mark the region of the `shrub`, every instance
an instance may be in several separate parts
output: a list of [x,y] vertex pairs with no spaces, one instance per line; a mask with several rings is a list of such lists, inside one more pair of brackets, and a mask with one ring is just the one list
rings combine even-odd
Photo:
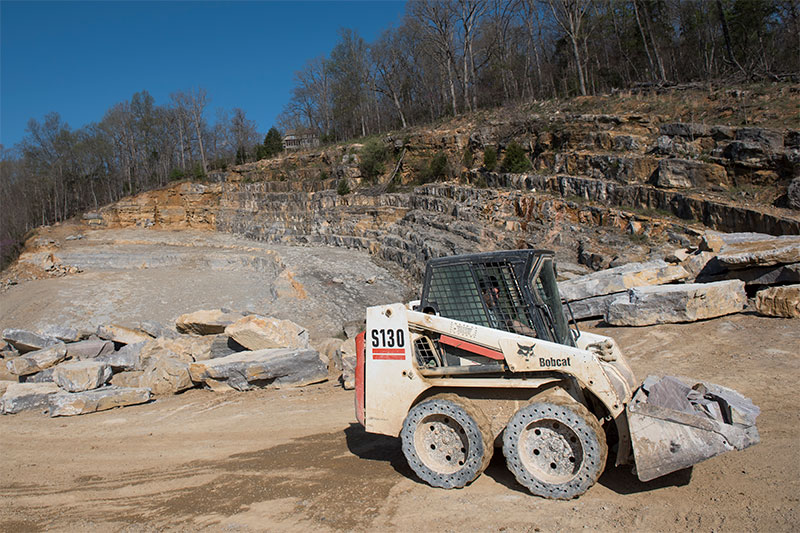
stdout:
[[445,179],[453,174],[447,155],[443,152],[439,152],[426,163],[424,160],[418,163],[415,169],[417,177],[416,181],[421,184],[426,183],[440,179]]
[[388,155],[386,148],[380,141],[374,140],[369,140],[362,148],[360,154],[360,162],[359,166],[362,176],[374,182],[385,170],[385,165]]
[[522,173],[526,172],[532,168],[532,166],[526,155],[524,149],[518,144],[513,142],[508,145],[504,159],[501,168],[502,172],[518,173]]
[[341,178],[337,186],[337,193],[341,196],[347,195],[351,192],[347,181],[345,178]]
[[184,171],[178,168],[173,168],[170,172],[169,176],[169,180],[172,181],[178,181],[183,179],[187,176],[186,175]]
[[495,169],[497,162],[497,152],[496,147],[490,146],[485,148],[484,155],[484,166],[487,170],[492,171]]
[[470,148],[465,148],[462,157],[462,163],[467,169],[471,169],[474,163],[474,156]]
[[330,176],[329,175],[327,171],[323,169],[321,169],[319,173],[319,179],[323,181],[329,179]]

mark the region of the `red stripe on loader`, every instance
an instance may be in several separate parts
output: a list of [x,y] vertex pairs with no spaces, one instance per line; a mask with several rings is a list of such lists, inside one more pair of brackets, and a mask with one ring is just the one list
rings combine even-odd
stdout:
[[405,353],[406,353],[404,348],[373,348],[372,350],[373,360],[401,360],[405,359]]
[[441,335],[439,342],[448,345],[486,357],[497,360],[503,360],[504,356],[502,352],[486,348],[469,342],[454,338],[445,335]]

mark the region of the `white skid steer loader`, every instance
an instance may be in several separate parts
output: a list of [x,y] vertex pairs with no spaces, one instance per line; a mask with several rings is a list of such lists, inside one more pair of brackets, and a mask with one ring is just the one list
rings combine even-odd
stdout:
[[605,467],[611,444],[616,465],[633,463],[638,477],[644,482],[734,449],[740,450],[759,442],[755,421],[759,411],[751,401],[731,389],[707,383],[688,383],[673,377],[649,377],[640,387],[613,339],[581,331],[567,320],[557,286],[553,252],[541,250],[519,250],[456,256],[432,260],[427,265],[420,301],[367,308],[366,331],[357,336],[356,393],[356,417],[368,432],[400,437],[408,464],[421,479],[435,487],[460,488],[477,478],[487,466],[498,443],[515,478],[534,494],[547,498],[568,499],[581,495],[595,483]]

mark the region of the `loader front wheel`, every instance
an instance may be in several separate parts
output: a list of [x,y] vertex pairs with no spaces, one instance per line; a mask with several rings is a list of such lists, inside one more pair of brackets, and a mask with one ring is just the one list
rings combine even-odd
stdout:
[[607,454],[607,446],[604,433],[596,418],[581,404],[559,398],[548,398],[541,401],[535,401],[519,409],[510,420],[503,433],[503,450],[508,466],[518,481],[532,493],[550,499],[571,499],[584,493],[597,481],[605,465]]
[[481,411],[468,400],[454,394],[440,394],[432,397],[414,406],[405,419],[401,433],[402,449],[410,466],[421,479],[434,487],[447,488],[462,488],[478,477],[488,465],[493,453],[493,442],[489,423]]

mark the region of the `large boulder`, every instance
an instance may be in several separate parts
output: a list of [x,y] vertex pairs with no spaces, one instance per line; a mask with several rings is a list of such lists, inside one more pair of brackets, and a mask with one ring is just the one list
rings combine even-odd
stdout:
[[754,267],[745,269],[727,270],[714,275],[704,275],[697,280],[698,282],[715,281],[730,279],[738,279],[745,282],[746,286],[775,285],[800,283],[800,262],[788,265],[779,265],[760,267]]
[[187,335],[181,335],[174,339],[166,338],[160,338],[151,340],[144,345],[139,354],[140,363],[138,368],[145,368],[152,360],[167,356],[179,359],[187,364],[197,360],[211,359],[211,347],[215,340],[214,336],[199,337]]
[[747,299],[743,282],[738,280],[730,280],[706,284],[690,284],[642,287],[630,289],[626,296],[621,297],[610,304],[605,319],[607,323],[620,326],[639,326],[668,323],[689,322],[721,316],[742,311],[746,305]]
[[38,350],[61,343],[57,338],[32,332],[26,330],[9,328],[3,331],[3,339],[22,353]]
[[126,371],[140,368],[140,355],[144,348],[149,342],[139,342],[134,344],[129,344],[122,346],[119,350],[99,356],[96,360],[109,365],[115,371]]
[[694,160],[672,158],[659,160],[658,168],[654,174],[654,184],[659,187],[666,188],[682,188],[703,187],[714,184],[719,184],[728,182],[726,170],[720,165]]
[[108,364],[97,361],[79,361],[58,365],[53,372],[53,381],[62,389],[68,392],[81,392],[98,388],[103,385],[111,378],[112,372],[111,368]]
[[255,387],[276,386],[301,386],[326,380],[328,375],[326,366],[319,357],[319,353],[311,349],[299,349],[279,348],[236,353],[226,357],[197,362],[190,365],[190,372],[193,381],[201,383],[211,380],[225,384],[237,390],[248,390]]
[[756,295],[756,300],[755,305],[757,313],[768,316],[785,317],[791,318],[800,317],[800,284],[773,287],[759,291]]
[[93,359],[97,357],[109,354],[114,351],[114,343],[111,341],[96,339],[98,340],[86,340],[67,344],[67,357],[74,359]]
[[146,388],[131,388],[105,387],[105,388],[83,392],[53,394],[48,398],[49,412],[50,417],[80,415],[120,407],[145,403],[151,399],[151,391]]
[[77,329],[65,326],[55,325],[50,325],[42,328],[41,333],[44,335],[55,338],[66,343],[70,343],[80,341],[83,337],[83,333]]
[[194,387],[189,371],[189,364],[173,354],[165,354],[164,356],[152,360],[139,378],[139,386],[149,388],[156,395],[162,395],[175,394]]
[[689,278],[689,274],[681,266],[669,264],[661,259],[643,263],[632,263],[596,272],[559,283],[559,289],[561,296],[572,302],[573,301],[625,291],[630,288],[635,287],[664,284]]
[[771,235],[759,233],[747,232],[725,233],[712,230],[709,230],[703,233],[699,247],[700,251],[705,251],[718,253],[726,246],[767,241],[771,241],[777,238]]
[[289,320],[283,320],[271,317],[264,317],[256,315],[248,315],[225,328],[225,334],[249,350],[259,350],[273,348],[309,348],[309,335],[306,329]]
[[67,349],[65,343],[59,343],[43,349],[27,353],[19,357],[6,361],[6,365],[9,371],[14,374],[20,376],[36,373],[55,365],[66,358]]
[[232,311],[225,309],[216,309],[212,310],[201,310],[191,313],[181,315],[176,322],[176,327],[179,333],[202,335],[220,334],[224,332],[225,328],[244,316],[242,313]]
[[152,339],[149,335],[139,330],[115,324],[110,324],[98,327],[96,335],[102,339],[109,340],[122,344],[134,344]]
[[723,265],[731,269],[747,268],[754,266],[765,266],[796,263],[800,262],[800,236],[779,236],[772,239],[729,244],[724,246],[717,255],[717,260]]
[[4,414],[13,414],[25,410],[34,409],[47,406],[49,401],[50,396],[60,391],[59,387],[54,383],[50,382],[48,383],[13,383],[8,386],[0,401],[0,411]]
[[605,316],[609,305],[621,296],[622,292],[618,292],[610,294],[587,298],[569,302],[569,309],[576,320],[581,320],[596,317],[601,317]]

